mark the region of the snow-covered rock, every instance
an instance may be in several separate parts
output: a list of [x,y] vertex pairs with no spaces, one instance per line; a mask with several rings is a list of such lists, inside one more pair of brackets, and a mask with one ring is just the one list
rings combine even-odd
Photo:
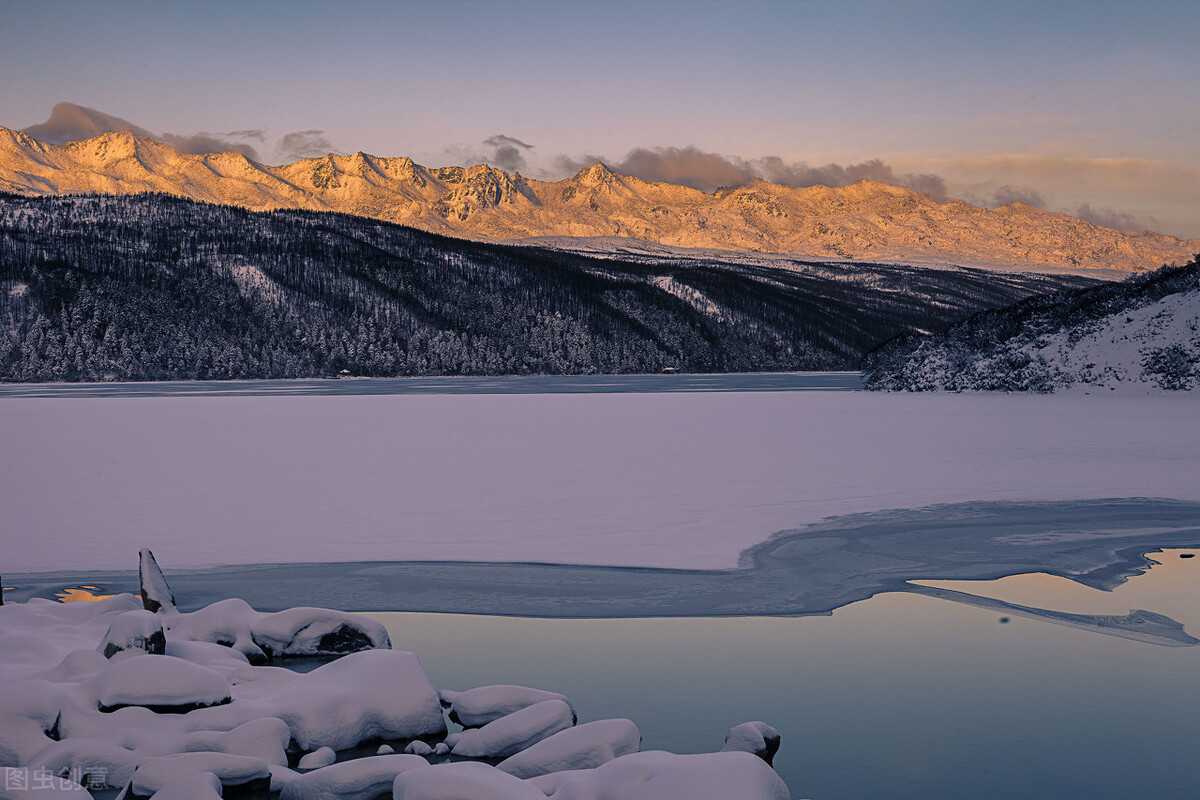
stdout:
[[454,755],[479,758],[507,758],[556,733],[572,727],[575,717],[570,705],[561,699],[548,699],[520,709],[478,728],[472,728],[447,737],[446,741]]
[[545,800],[546,795],[533,786],[486,764],[475,762],[457,762],[426,767],[422,770],[414,770],[400,775],[395,779],[392,789],[394,800]]
[[760,721],[753,721],[734,726],[725,737],[725,744],[721,752],[732,751],[741,751],[751,753],[761,758],[769,765],[773,764],[773,759],[779,748],[781,739],[780,735],[776,729]]
[[208,751],[257,758],[271,765],[287,766],[287,750],[292,736],[286,723],[275,717],[258,717],[225,731],[195,731],[183,734],[176,739],[165,737],[163,741],[163,755],[170,751],[183,752]]
[[390,641],[386,629],[381,623],[362,616],[334,610],[302,607],[289,609],[271,614],[262,614],[240,599],[233,598],[217,602],[196,611],[171,617],[167,624],[167,640],[181,639],[221,644],[243,653],[252,663],[261,663],[273,658],[343,654],[368,649],[389,649]]
[[153,795],[155,800],[215,800],[222,797],[223,788],[220,779],[214,773],[205,771],[181,777],[167,784]]
[[241,598],[229,598],[211,604],[196,611],[171,617],[167,622],[166,629],[168,642],[180,639],[189,641],[206,642],[223,645],[243,653],[251,663],[263,663],[268,660],[266,654],[253,640],[252,625],[260,614]]
[[130,611],[117,615],[112,621],[98,649],[106,658],[124,650],[139,649],[151,654],[163,655],[166,650],[165,634],[160,617],[149,611],[143,609]]
[[433,754],[434,748],[427,743],[419,740],[415,740],[406,745],[404,752],[406,753],[424,757]]
[[[394,754],[395,752],[394,748],[387,744],[383,744],[379,746],[376,752],[376,755],[387,755]],[[405,752],[410,752],[407,748]]]
[[556,733],[507,758],[498,765],[498,769],[523,779],[567,770],[590,769],[624,755],[637,752],[640,746],[641,737],[637,726],[629,719],[607,719],[586,723]]
[[450,709],[449,719],[467,728],[478,727],[536,703],[554,699],[569,703],[566,697],[560,694],[530,687],[511,685],[491,685],[460,692],[444,690],[440,693],[442,704]]
[[151,797],[159,791],[182,779],[199,774],[210,773],[216,777],[223,788],[237,787],[244,792],[260,792],[264,795],[269,791],[271,772],[269,765],[259,759],[222,753],[196,752],[170,755],[149,759],[140,764],[132,777],[127,795],[130,799]]
[[0,769],[0,800],[91,800],[92,796],[84,787],[71,781],[44,773],[24,768],[5,767]]
[[175,599],[153,554],[148,548],[142,548],[139,552],[139,580],[141,597],[145,610],[156,613],[160,611],[167,614],[176,612]]
[[284,787],[300,777],[300,773],[285,766],[270,764],[269,767],[271,775],[270,784],[270,789],[273,793],[282,791]]
[[231,685],[221,674],[211,669],[172,656],[147,654],[115,660],[90,682],[101,711],[109,711],[126,706],[143,706],[159,712],[184,712],[192,709],[229,703],[231,695]]
[[367,650],[346,656],[286,682],[268,688],[267,693],[258,696],[255,702],[287,723],[297,745],[308,751],[325,745],[336,750],[348,749],[371,739],[409,739],[441,736],[446,730],[436,691],[429,682],[417,657],[411,652],[386,650]]
[[369,649],[390,649],[391,643],[386,628],[376,620],[343,612],[317,608],[297,607],[266,615],[259,615],[252,623],[252,639],[270,657],[334,655]]
[[552,796],[556,800],[733,800],[790,800],[790,793],[781,778],[762,759],[745,752],[724,752],[708,754],[680,755],[659,751],[648,751],[619,757],[593,770],[580,771],[561,784]]
[[50,743],[25,763],[30,769],[47,771],[56,775],[66,774],[79,777],[81,782],[94,789],[103,787],[120,788],[128,782],[137,766],[139,759],[134,751],[100,739],[84,737],[64,739]]
[[306,754],[299,759],[297,766],[301,769],[317,769],[331,765],[336,762],[337,757],[335,751],[328,747],[321,747],[314,751]]
[[418,756],[399,754],[369,757],[338,763],[300,776],[289,782],[283,787],[280,800],[372,800],[388,792],[397,777],[412,770],[429,767],[428,763]]

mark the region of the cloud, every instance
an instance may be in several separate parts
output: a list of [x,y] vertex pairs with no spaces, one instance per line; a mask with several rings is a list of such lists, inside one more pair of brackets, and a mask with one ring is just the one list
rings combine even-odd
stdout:
[[947,198],[945,182],[939,175],[928,173],[898,173],[889,165],[878,159],[847,165],[833,164],[813,168],[801,161],[789,162],[778,156],[749,159],[703,151],[693,146],[679,147],[634,148],[619,162],[595,156],[577,158],[561,155],[555,159],[555,169],[560,174],[575,174],[582,168],[598,161],[603,161],[619,172],[646,180],[684,185],[710,193],[721,187],[743,185],[756,178],[791,187],[805,187],[819,185],[834,187],[847,186],[862,180],[873,180],[907,187],[930,195],[940,202]]
[[528,169],[524,156],[523,151],[531,150],[533,146],[513,137],[502,134],[497,134],[485,140],[484,145],[492,149],[491,158],[486,162],[507,172],[517,172]]
[[1200,166],[1172,161],[1136,158],[1111,158],[1038,152],[1030,154],[1005,153],[922,159],[920,163],[944,176],[953,195],[984,205],[1005,187],[1029,187],[1017,191],[1034,192],[1042,202],[1029,204],[1074,215],[1102,225],[1137,230],[1152,226],[1154,230],[1186,238],[1200,236],[1200,219],[1195,210],[1200,207]]
[[237,140],[254,139],[263,140],[263,130],[248,130],[219,134],[203,132],[187,135],[167,133],[159,136],[127,120],[87,107],[67,102],[60,102],[53,107],[50,117],[46,122],[27,127],[24,132],[36,139],[52,144],[60,145],[68,142],[85,140],[110,131],[131,131],[136,135],[154,139],[185,153],[200,154],[228,151],[240,152],[250,158],[257,159],[257,153],[253,147]]
[[283,162],[289,162],[305,158],[318,158],[334,152],[335,149],[323,130],[313,129],[309,130],[292,132],[283,136],[275,146],[275,153]]
[[1079,218],[1103,227],[1132,231],[1138,231],[1144,229],[1135,216],[1128,213],[1117,212],[1110,208],[1093,208],[1090,203],[1085,202],[1078,205],[1069,213]]
[[236,142],[226,138],[230,134],[213,134],[205,132],[201,132],[191,135],[182,135],[170,133],[165,133],[160,137],[155,137],[164,143],[183,153],[196,154],[204,154],[231,151],[240,153],[250,159],[259,160],[258,154],[255,148],[248,144]]
[[1014,186],[1009,184],[1005,184],[997,187],[988,187],[977,190],[967,190],[960,193],[960,198],[969,203],[987,208],[996,208],[1016,202],[1043,209],[1049,208],[1048,202],[1044,194],[1032,188]]
[[879,159],[872,159],[855,164],[843,165],[834,163],[812,168],[802,161],[788,163],[774,155],[751,161],[758,173],[768,181],[794,187],[803,187],[821,185],[832,187],[846,186],[864,180],[869,180],[906,187],[930,195],[940,202],[946,199],[945,181],[938,175],[929,173],[896,173],[893,167]]
[[512,173],[529,172],[530,168],[525,156],[526,152],[533,150],[534,146],[514,137],[504,134],[494,134],[475,146],[458,145],[446,148],[444,152],[452,163],[464,166],[484,164]]
[[756,175],[747,163],[739,158],[732,158],[690,147],[635,148],[620,161],[610,165],[619,172],[646,180],[684,185],[707,192],[711,192],[722,186],[740,185],[748,182]]
[[127,120],[101,112],[95,109],[68,102],[60,102],[53,107],[50,117],[46,122],[26,127],[23,132],[36,139],[50,144],[59,145],[74,141],[80,141],[92,138],[106,132],[130,130],[136,135],[156,138],[153,134]]

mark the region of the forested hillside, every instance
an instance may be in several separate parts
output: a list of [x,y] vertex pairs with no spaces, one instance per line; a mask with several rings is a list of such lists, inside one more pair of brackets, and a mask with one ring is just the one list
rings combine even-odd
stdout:
[[1085,391],[1126,387],[1141,390],[1175,390],[1195,388],[1200,382],[1200,258],[1198,254],[1191,264],[1132,276],[1122,282],[1028,299],[1008,309],[982,312],[936,335],[901,337],[868,354],[864,366],[868,388],[891,390],[988,390],[1051,392],[1070,388]]
[[0,194],[0,381],[59,381],[262,378],[352,375],[531,374],[658,372],[668,367],[697,372],[854,369],[868,349],[907,331],[940,329],[982,308],[1003,307],[1032,294],[1094,283],[1084,278],[1004,274],[976,270],[788,262],[788,268],[692,260],[683,265],[612,260],[554,250],[457,240],[364,218],[305,211],[254,212],[158,195],[39,197]]

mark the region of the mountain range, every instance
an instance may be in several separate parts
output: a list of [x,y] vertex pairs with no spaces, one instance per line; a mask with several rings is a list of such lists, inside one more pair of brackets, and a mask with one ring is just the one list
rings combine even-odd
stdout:
[[385,158],[360,153],[307,159],[272,167],[233,152],[193,155],[129,131],[104,133],[88,140],[53,145],[0,126],[0,190],[29,195],[162,193],[253,210],[297,209],[340,212],[407,225],[431,232],[479,240],[516,240],[548,237],[559,245],[564,237],[620,237],[674,247],[785,254],[824,260],[857,260],[964,265],[996,268],[1139,271],[1189,260],[1200,248],[1200,239],[1183,240],[1149,231],[1123,232],[1017,202],[989,210],[956,200],[941,201],[907,188],[866,180],[847,187],[788,187],[759,181],[709,192],[622,175],[599,162],[560,182],[538,181],[487,166],[426,168],[405,157]]
[[898,335],[939,330],[978,311],[1003,307],[1032,296],[1096,284],[1088,277],[858,263],[836,264],[766,259],[759,265],[746,260],[621,258],[452,238],[358,216],[297,210],[257,212],[154,194],[130,196],[32,197],[0,193],[0,381],[134,380],[424,375],[560,374],[855,369],[865,352]]

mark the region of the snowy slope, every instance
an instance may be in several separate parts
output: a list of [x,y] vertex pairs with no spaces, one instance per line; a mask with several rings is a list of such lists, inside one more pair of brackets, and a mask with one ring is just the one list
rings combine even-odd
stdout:
[[306,159],[282,166],[260,165],[235,152],[191,156],[127,131],[58,146],[46,144],[22,133],[0,128],[0,190],[33,194],[163,192],[258,210],[285,208],[341,211],[465,237],[508,240],[535,237],[617,237],[680,247],[797,254],[820,259],[889,260],[999,267],[1141,270],[1184,261],[1200,248],[1200,240],[1182,240],[1146,231],[1134,233],[1103,228],[1075,218],[1014,203],[991,211],[956,200],[942,202],[905,188],[865,180],[849,187],[790,188],[760,181],[707,194],[684,186],[640,180],[595,164],[560,182],[542,182],[485,166],[426,168],[407,158],[383,158],[362,153]]
[[1200,381],[1200,263],[1180,268],[1166,269],[1119,284],[1101,286],[1018,304],[1011,309],[983,313],[934,336],[912,337],[887,344],[867,357],[867,381],[870,388],[912,390],[1014,390],[1091,392],[1101,390],[1146,392],[1195,389]]

